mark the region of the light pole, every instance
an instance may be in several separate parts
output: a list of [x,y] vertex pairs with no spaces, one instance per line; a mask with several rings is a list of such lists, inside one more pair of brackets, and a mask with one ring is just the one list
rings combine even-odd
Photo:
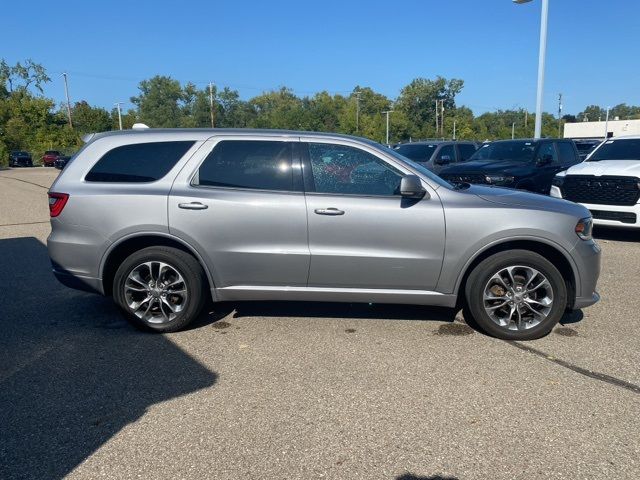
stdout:
[[604,134],[605,141],[608,137],[608,127],[609,119],[610,107],[607,107],[606,113],[605,128],[605,136]]
[[71,112],[70,102],[68,88],[67,77],[67,73],[65,72],[66,73],[62,73],[64,80],[65,93],[67,106],[67,110],[69,126],[73,129],[72,119]]
[[389,123],[390,113],[394,111],[392,110],[388,110],[381,113],[386,114],[386,145],[389,146]]
[[121,105],[124,103],[122,102],[116,102],[115,105],[117,109],[119,125],[119,130],[121,130],[123,129],[121,111]]
[[[542,0],[542,7],[540,31],[539,61],[538,66],[537,94],[535,126],[534,138],[541,138],[542,122],[543,96],[545,70],[546,50],[549,0]],[[513,3],[520,4],[527,3],[533,0],[512,0]]]

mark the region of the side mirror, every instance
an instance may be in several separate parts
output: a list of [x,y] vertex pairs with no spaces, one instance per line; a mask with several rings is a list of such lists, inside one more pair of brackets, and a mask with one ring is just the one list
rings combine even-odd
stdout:
[[434,163],[435,163],[438,165],[445,165],[450,163],[451,161],[451,157],[448,155],[443,155],[442,157],[436,158]]
[[421,181],[419,177],[415,175],[407,175],[402,178],[400,185],[400,193],[403,198],[416,199],[420,199],[424,197],[427,193],[425,189],[422,185]]
[[546,154],[544,155],[538,159],[537,164],[537,166],[544,166],[552,163],[553,159],[552,155],[548,154]]

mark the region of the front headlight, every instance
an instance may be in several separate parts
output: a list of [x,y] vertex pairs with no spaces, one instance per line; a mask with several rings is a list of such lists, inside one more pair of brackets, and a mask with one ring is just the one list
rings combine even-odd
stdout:
[[514,180],[514,176],[498,175],[486,175],[485,178],[486,182],[490,184],[499,185],[511,184]]
[[592,239],[593,221],[592,217],[588,217],[580,220],[577,224],[575,228],[576,233],[580,239],[587,241]]
[[552,180],[552,186],[561,187],[563,186],[564,181],[564,177],[562,176],[555,176]]

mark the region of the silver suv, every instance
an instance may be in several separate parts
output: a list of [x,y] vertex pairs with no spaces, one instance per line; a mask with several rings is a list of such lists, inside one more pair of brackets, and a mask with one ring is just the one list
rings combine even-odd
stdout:
[[206,301],[291,300],[417,304],[466,308],[470,320],[487,333],[505,339],[534,339],[549,333],[567,309],[579,309],[597,302],[596,283],[600,267],[600,249],[591,236],[591,216],[586,208],[567,201],[513,190],[463,184],[453,187],[420,165],[391,150],[364,139],[322,133],[249,130],[147,130],[95,134],[62,172],[49,191],[52,231],[47,242],[55,276],[65,285],[112,296],[130,322],[145,329],[163,332],[180,330],[197,317]]

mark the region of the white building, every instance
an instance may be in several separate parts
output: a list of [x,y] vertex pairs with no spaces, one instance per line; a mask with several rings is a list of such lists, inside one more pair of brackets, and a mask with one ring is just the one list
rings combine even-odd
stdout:
[[[564,126],[564,138],[596,138],[615,137],[625,135],[640,135],[640,119],[634,120],[614,120],[608,122],[602,121],[587,122],[567,123]],[[608,130],[607,135],[605,135],[605,128]]]

